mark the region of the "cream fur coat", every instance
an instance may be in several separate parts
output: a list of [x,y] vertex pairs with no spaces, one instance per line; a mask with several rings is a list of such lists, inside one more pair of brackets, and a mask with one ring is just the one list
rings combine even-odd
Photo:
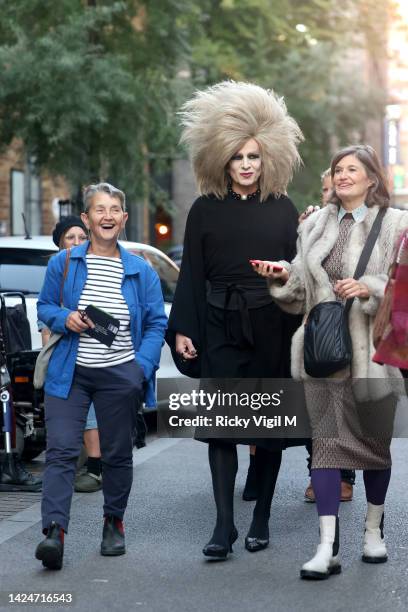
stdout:
[[[374,318],[383,295],[387,280],[387,273],[392,260],[397,240],[402,231],[408,227],[408,212],[389,208],[384,216],[381,230],[371,255],[364,276],[359,279],[368,286],[371,296],[367,299],[354,299],[349,315],[349,321],[353,350],[353,357],[351,365],[351,378],[360,380],[358,385],[353,385],[356,398],[360,401],[380,398],[387,394],[387,378],[400,378],[400,372],[395,368],[380,365],[373,362],[374,347],[372,342]],[[312,307],[319,303],[336,299],[332,286],[322,264],[332,249],[338,236],[338,209],[336,205],[330,204],[307,218],[299,227],[296,258],[290,263],[284,261],[278,262],[289,271],[289,280],[283,287],[275,282],[270,283],[270,291],[273,298],[283,310],[294,314],[309,313]],[[350,231],[348,242],[344,251],[343,260],[344,278],[353,277],[361,253],[369,232],[379,209],[375,206],[369,208],[363,221],[354,224]],[[309,378],[304,369],[303,349],[304,345],[304,324],[296,331],[292,341],[292,374],[294,378],[305,380]]]

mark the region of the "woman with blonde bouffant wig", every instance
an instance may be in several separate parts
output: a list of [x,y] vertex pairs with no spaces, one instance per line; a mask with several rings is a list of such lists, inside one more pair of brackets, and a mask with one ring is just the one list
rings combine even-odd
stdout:
[[[249,83],[223,82],[196,94],[182,107],[181,118],[183,129],[181,141],[189,150],[200,196],[191,207],[186,224],[183,259],[169,324],[167,339],[179,369],[189,376],[207,378],[274,378],[288,375],[290,338],[298,319],[283,314],[269,295],[265,281],[254,274],[252,260],[294,257],[298,219],[297,210],[286,194],[287,186],[300,159],[297,147],[302,138],[298,125],[288,114],[283,100],[270,91]],[[258,489],[258,496],[245,544],[247,550],[252,553],[267,547],[269,540],[269,514],[283,449],[289,444],[285,439],[247,439],[206,437],[201,430],[195,436],[208,444],[210,465],[217,516],[213,534],[202,553],[210,559],[225,560],[239,534],[234,526],[233,500],[237,463],[237,443],[256,445],[255,465]]]

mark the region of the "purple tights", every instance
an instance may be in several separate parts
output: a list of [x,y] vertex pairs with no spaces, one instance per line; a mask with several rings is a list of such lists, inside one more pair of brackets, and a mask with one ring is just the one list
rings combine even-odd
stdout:
[[[318,515],[323,516],[332,515],[337,516],[339,508],[341,492],[341,478],[340,469],[324,468],[326,469],[311,469],[311,476],[312,484],[316,499]],[[363,470],[363,476],[367,501],[375,505],[380,505],[384,503],[391,475],[391,468],[383,470]]]

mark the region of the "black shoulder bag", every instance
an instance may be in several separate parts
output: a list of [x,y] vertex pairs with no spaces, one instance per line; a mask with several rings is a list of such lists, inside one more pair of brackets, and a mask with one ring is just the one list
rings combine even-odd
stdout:
[[[354,298],[349,298],[344,305],[341,301],[332,301],[319,303],[311,309],[305,325],[304,346],[304,365],[306,373],[310,376],[318,378],[323,378],[331,375],[349,365],[352,359],[352,345],[348,322],[348,317]],[[353,278],[357,280],[364,274],[367,264],[380,231],[386,209],[382,208],[378,213],[368,236],[356,268]]]

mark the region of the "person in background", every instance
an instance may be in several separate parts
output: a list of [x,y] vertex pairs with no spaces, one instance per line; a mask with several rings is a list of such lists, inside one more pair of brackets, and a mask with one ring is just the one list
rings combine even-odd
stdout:
[[[124,192],[107,183],[97,183],[84,189],[84,211],[81,216],[91,239],[69,251],[62,251],[50,260],[37,306],[39,318],[54,332],[63,334],[50,358],[44,387],[47,443],[42,502],[42,524],[45,537],[36,548],[35,556],[49,569],[62,569],[65,537],[68,528],[76,462],[80,452],[89,405],[93,402],[97,417],[103,469],[104,518],[100,551],[102,556],[118,556],[126,553],[123,519],[132,483],[132,428],[134,421],[135,396],[150,406],[155,405],[155,373],[158,368],[167,320],[159,277],[147,262],[125,250],[117,241],[128,219]],[[102,310],[110,317],[109,330],[114,336],[111,344],[103,342],[105,336],[96,337],[89,331],[96,326],[85,310],[89,307]]]
[[327,168],[321,175],[321,205],[322,207],[326,206],[329,202],[332,195],[333,189],[331,174],[331,169]]
[[309,205],[305,210],[299,217],[299,223],[303,222],[306,219],[314,212],[318,211],[327,204],[330,198],[332,191],[332,183],[331,179],[330,168],[324,171],[321,175],[321,205]]
[[[98,429],[95,411],[93,404],[91,404],[89,410],[85,427],[84,436],[84,442],[87,458],[85,471],[80,471],[76,476],[74,483],[74,489],[78,492],[94,492],[102,489],[102,473],[101,456]],[[79,216],[71,215],[63,218],[57,223],[52,235],[53,241],[60,251],[83,244],[88,238],[88,233],[86,227]],[[42,321],[38,321],[38,328],[41,333],[43,345],[47,342],[50,336],[50,331]]]

